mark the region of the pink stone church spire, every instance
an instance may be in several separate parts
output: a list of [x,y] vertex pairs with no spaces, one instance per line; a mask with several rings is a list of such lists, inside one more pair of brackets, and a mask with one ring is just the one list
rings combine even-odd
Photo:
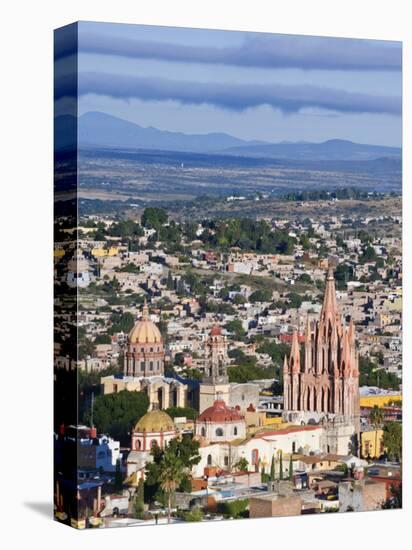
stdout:
[[335,284],[334,273],[333,267],[329,267],[327,272],[325,289],[323,303],[320,318],[320,322],[327,324],[329,320],[333,326],[334,323],[336,323],[340,329],[340,318],[337,305]]
[[294,372],[299,372],[300,370],[300,347],[298,339],[298,334],[296,328],[293,333],[292,343],[290,357],[290,363],[291,371]]

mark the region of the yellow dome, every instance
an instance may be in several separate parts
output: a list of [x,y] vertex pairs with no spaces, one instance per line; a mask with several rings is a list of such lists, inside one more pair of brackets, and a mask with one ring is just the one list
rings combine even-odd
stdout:
[[133,327],[129,334],[129,343],[135,343],[139,344],[150,343],[162,343],[162,337],[160,331],[156,325],[149,319],[148,314],[148,309],[146,304],[144,305],[142,317]]
[[137,432],[144,432],[142,431],[151,432],[164,432],[171,431],[175,430],[175,426],[173,421],[171,417],[165,412],[161,410],[153,410],[148,412],[139,420],[135,426],[134,431]]

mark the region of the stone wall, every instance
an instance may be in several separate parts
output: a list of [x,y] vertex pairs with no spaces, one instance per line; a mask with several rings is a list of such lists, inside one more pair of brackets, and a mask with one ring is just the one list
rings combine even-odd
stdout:
[[249,511],[250,518],[281,517],[300,515],[301,513],[302,502],[300,496],[296,495],[284,495],[273,494],[271,495],[265,495],[253,497],[250,498]]

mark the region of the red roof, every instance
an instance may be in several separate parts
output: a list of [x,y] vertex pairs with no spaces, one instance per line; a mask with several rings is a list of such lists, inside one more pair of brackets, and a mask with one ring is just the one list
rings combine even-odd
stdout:
[[[293,334],[281,334],[279,337],[280,341],[283,343],[292,343],[293,338]],[[298,341],[299,343],[303,343],[305,340],[305,335],[299,333],[298,336]]]
[[221,334],[221,327],[215,324],[212,328],[210,334],[212,336],[220,336]]
[[224,401],[219,399],[214,402],[213,406],[208,408],[201,413],[196,422],[217,422],[215,423],[238,421],[242,420],[243,418],[236,409],[230,408],[226,405]]
[[292,426],[285,428],[277,430],[264,431],[256,433],[254,437],[257,438],[264,438],[268,436],[279,435],[285,435],[296,432],[309,431],[321,429],[321,426],[317,425],[306,425],[304,426]]

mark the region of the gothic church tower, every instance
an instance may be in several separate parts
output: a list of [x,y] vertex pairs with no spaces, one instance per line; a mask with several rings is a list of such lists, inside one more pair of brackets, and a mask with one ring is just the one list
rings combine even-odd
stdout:
[[330,267],[327,273],[323,304],[319,320],[314,323],[307,318],[303,359],[301,363],[300,348],[297,331],[293,335],[292,346],[289,360],[285,357],[283,370],[284,382],[284,417],[290,421],[306,422],[310,420],[317,422],[324,419],[359,424],[359,378],[358,359],[355,347],[355,332],[352,318],[348,326],[343,325],[338,311],[333,271]]

